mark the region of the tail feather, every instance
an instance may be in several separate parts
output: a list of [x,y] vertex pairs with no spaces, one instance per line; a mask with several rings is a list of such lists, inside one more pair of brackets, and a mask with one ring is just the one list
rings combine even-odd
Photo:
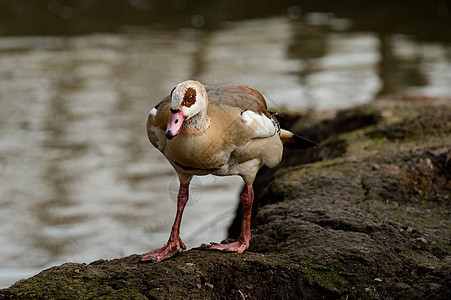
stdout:
[[314,142],[300,136],[296,135],[291,132],[287,130],[281,129],[280,134],[280,136],[282,143],[286,148],[291,149],[306,149],[314,147],[317,147],[317,144]]

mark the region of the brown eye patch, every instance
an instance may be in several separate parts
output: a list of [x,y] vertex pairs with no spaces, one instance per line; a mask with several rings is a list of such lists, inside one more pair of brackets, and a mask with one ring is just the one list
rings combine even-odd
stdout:
[[194,88],[189,87],[185,92],[185,93],[182,104],[183,105],[187,107],[189,107],[195,103],[196,101],[196,92]]

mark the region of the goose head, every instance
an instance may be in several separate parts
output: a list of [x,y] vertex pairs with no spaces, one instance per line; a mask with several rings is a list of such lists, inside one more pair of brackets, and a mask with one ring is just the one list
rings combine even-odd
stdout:
[[197,81],[189,80],[178,84],[173,89],[171,93],[171,105],[170,109],[171,115],[165,134],[167,139],[171,139],[177,135],[180,131],[184,121],[194,117],[200,113],[205,111],[207,107],[207,95],[204,85]]

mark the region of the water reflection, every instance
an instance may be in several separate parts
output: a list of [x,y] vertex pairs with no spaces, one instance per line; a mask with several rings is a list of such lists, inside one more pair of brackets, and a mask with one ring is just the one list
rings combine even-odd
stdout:
[[[92,34],[76,36],[42,37],[0,37],[0,245],[1,285],[5,286],[29,271],[20,268],[39,268],[68,261],[88,262],[101,258],[110,258],[147,251],[160,246],[166,241],[175,211],[172,199],[174,174],[168,163],[147,141],[144,125],[147,113],[175,84],[188,78],[194,78],[212,84],[237,82],[253,86],[264,92],[271,107],[306,108],[343,107],[368,101],[378,95],[403,91],[439,96],[451,96],[451,52],[448,46],[433,42],[421,42],[403,35],[382,35],[367,31],[348,31],[350,21],[330,15],[311,15],[302,20],[294,8],[288,16],[242,20],[223,23],[219,28],[163,30],[129,27],[116,34]],[[200,196],[187,208],[183,222],[182,235],[188,247],[225,238],[225,229],[232,218],[241,185],[241,179],[204,177],[194,186]]]
[[[1,84],[0,119],[1,199],[0,266],[10,274],[14,268],[38,268],[67,261],[80,261],[87,262],[100,258],[110,258],[148,250],[159,246],[165,241],[172,222],[174,204],[170,198],[170,183],[174,176],[172,169],[161,155],[153,149],[147,140],[144,126],[147,113],[167,92],[174,83],[190,77],[195,45],[195,31],[149,32],[117,36],[103,35],[63,38],[1,38],[0,49],[5,55],[0,56]],[[237,197],[238,179],[224,179],[218,184],[215,178],[202,179],[201,184],[209,187],[196,209],[187,209],[184,222],[184,234],[186,243],[191,246],[225,237],[225,227],[230,221]],[[1,278],[6,277],[4,285],[10,284],[12,279],[0,273]],[[217,220],[212,226],[204,227],[213,220]],[[204,199],[216,199],[212,203]]]

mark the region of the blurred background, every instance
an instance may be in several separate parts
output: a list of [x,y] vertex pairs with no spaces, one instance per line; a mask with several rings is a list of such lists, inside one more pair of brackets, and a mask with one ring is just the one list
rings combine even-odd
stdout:
[[[8,286],[20,278],[30,276],[47,267],[65,262],[89,262],[145,252],[162,246],[167,240],[175,213],[175,200],[178,183],[173,171],[162,155],[147,140],[145,125],[148,111],[178,83],[187,79],[196,79],[208,84],[240,83],[253,86],[264,94],[271,108],[302,109],[335,109],[365,103],[377,97],[395,93],[407,93],[449,98],[451,90],[451,3],[445,0],[303,1],[284,1],[256,0],[249,1],[155,0],[48,0],[44,1],[0,0],[0,287]],[[200,177],[193,181],[190,201],[183,219],[181,237],[189,247],[224,239],[235,210],[241,185],[241,178]]]

